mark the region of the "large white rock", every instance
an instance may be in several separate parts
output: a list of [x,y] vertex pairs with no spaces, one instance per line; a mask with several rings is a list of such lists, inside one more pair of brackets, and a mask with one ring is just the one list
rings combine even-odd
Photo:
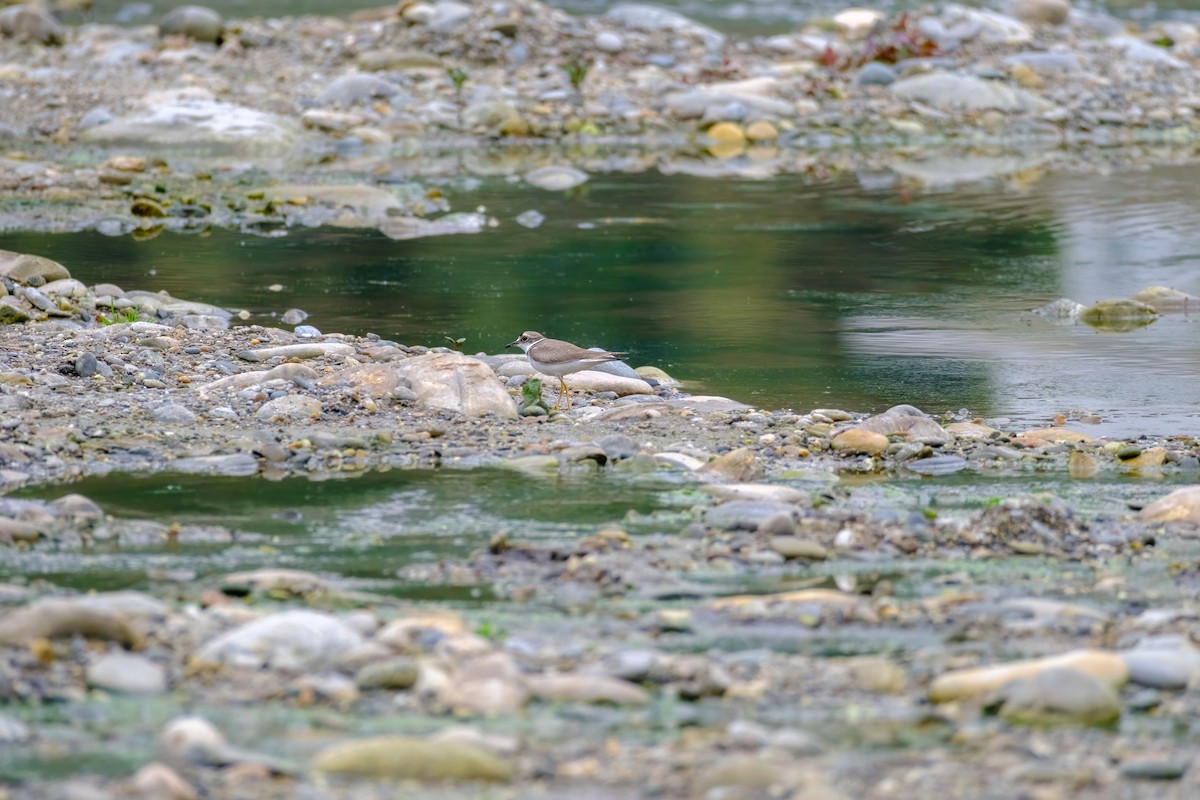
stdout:
[[215,637],[201,647],[195,656],[198,661],[247,668],[266,668],[298,671],[320,669],[333,664],[345,651],[362,643],[362,636],[355,629],[335,616],[307,610],[289,610],[258,619]]
[[917,101],[939,108],[972,111],[997,110],[1005,112],[1035,112],[1050,109],[1051,103],[1022,89],[1015,89],[1000,82],[983,80],[977,77],[940,72],[932,72],[903,79],[891,85],[891,92],[899,99]]
[[430,353],[396,363],[396,372],[402,379],[407,380],[420,405],[454,411],[473,417],[494,414],[502,418],[515,418],[517,413],[512,399],[493,371],[482,361],[457,353]]
[[82,141],[95,143],[168,147],[188,147],[240,152],[276,152],[288,149],[296,142],[301,130],[297,123],[276,115],[216,100],[209,91],[198,88],[185,88],[150,93],[142,98],[130,114],[84,130],[81,134]]

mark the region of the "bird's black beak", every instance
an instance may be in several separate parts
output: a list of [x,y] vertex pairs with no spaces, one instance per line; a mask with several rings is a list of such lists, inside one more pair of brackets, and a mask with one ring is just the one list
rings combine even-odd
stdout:
[[506,345],[506,347],[512,347],[517,345],[519,341],[520,340],[514,340],[514,341]]

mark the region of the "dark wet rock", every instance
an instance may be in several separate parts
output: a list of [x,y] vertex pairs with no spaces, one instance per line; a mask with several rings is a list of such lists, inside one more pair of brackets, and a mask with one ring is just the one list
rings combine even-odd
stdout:
[[600,446],[585,444],[566,447],[558,453],[563,461],[569,463],[576,462],[591,461],[600,466],[604,466],[608,459],[607,453]]
[[1177,690],[1200,684],[1200,651],[1188,640],[1180,635],[1150,637],[1140,642],[1136,648],[1121,654],[1129,669],[1131,682],[1158,689]]
[[762,501],[734,500],[706,509],[704,521],[708,526],[729,530],[756,530],[766,520],[778,514],[791,516],[797,513],[796,507],[790,504]]
[[362,636],[337,617],[306,610],[293,610],[273,614],[217,636],[202,646],[194,656],[195,661],[253,669],[265,668],[292,670],[313,670],[332,664],[342,652],[361,643]]
[[1119,769],[1121,776],[1129,779],[1140,780],[1175,781],[1182,778],[1191,767],[1191,761],[1183,759],[1167,759],[1147,758],[1145,759],[1132,759],[1122,762]]
[[1063,722],[1090,725],[1104,725],[1112,722],[1120,716],[1121,709],[1119,697],[1111,685],[1085,672],[1067,667],[1042,669],[1029,677],[1016,679],[1002,687],[994,694],[988,705],[997,706],[1000,716],[1010,721],[1031,724],[1041,724]]
[[142,656],[117,652],[104,655],[89,665],[86,672],[86,679],[89,686],[121,694],[155,695],[164,693],[167,689],[167,672],[161,665]]
[[319,773],[355,775],[416,781],[509,781],[516,775],[512,765],[478,746],[464,742],[427,740],[403,736],[382,736],[374,738],[349,741],[325,749],[315,755],[311,764],[313,770]]
[[159,24],[160,35],[166,36],[179,35],[203,42],[218,42],[221,38],[224,24],[221,15],[217,12],[207,7],[192,5],[185,5],[173,9],[163,17]]

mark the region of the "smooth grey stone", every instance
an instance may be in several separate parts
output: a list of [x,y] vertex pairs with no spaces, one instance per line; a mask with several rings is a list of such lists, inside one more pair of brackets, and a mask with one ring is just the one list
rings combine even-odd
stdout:
[[960,471],[966,467],[968,463],[965,459],[954,455],[944,455],[910,461],[905,463],[906,468],[916,473],[929,476],[950,474]]
[[257,474],[259,468],[257,459],[249,453],[239,453],[235,454],[207,456],[178,459],[170,465],[170,470],[192,474],[200,474],[246,476]]
[[618,53],[625,47],[624,39],[617,33],[609,31],[602,31],[595,36],[595,45],[600,51],[610,53]]
[[152,411],[152,415],[156,421],[163,423],[174,424],[187,424],[195,421],[196,416],[192,411],[181,405],[173,402],[169,402],[160,406]]
[[710,526],[728,530],[756,530],[765,521],[778,514],[793,514],[796,510],[795,506],[787,503],[735,500],[707,509],[703,521]]
[[268,615],[214,637],[198,650],[196,656],[199,661],[238,667],[295,670],[321,669],[334,663],[345,651],[362,643],[364,637],[339,618],[323,613],[301,609],[295,609]]
[[93,687],[119,693],[149,695],[164,693],[167,689],[167,677],[165,669],[160,665],[140,655],[117,652],[103,656],[88,666],[86,673],[87,683]]
[[90,352],[85,352],[76,359],[74,366],[76,373],[79,377],[88,378],[97,374],[99,366],[96,356]]
[[320,102],[338,105],[348,105],[380,98],[392,98],[403,91],[400,86],[368,73],[352,73],[333,80],[320,95]]
[[600,437],[596,442],[612,460],[617,460],[627,458],[639,452],[639,447],[636,441],[627,435],[619,434],[614,434]]
[[635,682],[640,682],[649,677],[657,662],[658,656],[655,652],[644,650],[623,650],[606,657],[602,662],[601,667],[605,673],[613,677]]
[[430,30],[442,32],[453,30],[470,18],[472,11],[472,7],[454,0],[442,0],[434,6],[433,13],[428,23]]
[[887,65],[879,62],[869,62],[860,69],[856,80],[861,85],[889,85],[895,82],[897,78],[895,71]]
[[0,714],[0,744],[18,744],[30,741],[33,737],[31,730],[23,722],[4,714]]
[[82,130],[110,122],[114,118],[111,112],[107,108],[101,107],[96,107],[87,112],[78,122],[77,127]]
[[180,35],[204,42],[216,42],[220,39],[223,28],[223,20],[219,13],[207,7],[191,5],[176,8],[163,17],[159,24],[160,36]]
[[1150,688],[1175,690],[1183,689],[1194,683],[1200,682],[1200,651],[1181,636],[1167,635],[1147,638],[1131,651],[1123,652],[1121,656],[1130,670],[1129,681]]
[[1037,72],[1050,72],[1075,71],[1080,69],[1080,63],[1073,53],[1065,53],[1033,51],[1010,54],[1003,59],[1004,64],[1010,66],[1021,64]]
[[630,29],[651,32],[667,32],[691,36],[700,40],[709,50],[719,50],[725,42],[724,35],[711,28],[696,22],[675,11],[655,5],[635,3],[620,3],[607,11],[604,16],[609,20]]

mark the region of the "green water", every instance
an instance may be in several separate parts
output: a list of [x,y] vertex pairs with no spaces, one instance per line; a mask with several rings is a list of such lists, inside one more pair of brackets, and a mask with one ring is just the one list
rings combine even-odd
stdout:
[[[93,590],[147,589],[154,575],[184,568],[195,578],[266,567],[301,569],[337,578],[344,587],[413,599],[447,599],[475,603],[491,598],[487,587],[429,588],[395,579],[399,568],[469,555],[500,533],[514,541],[579,535],[607,523],[619,524],[629,512],[643,515],[663,506],[662,489],[632,484],[628,479],[549,475],[532,476],[500,470],[363,472],[355,477],[317,481],[300,478],[272,481],[165,474],[150,476],[116,475],[82,481],[68,487],[93,499],[110,515],[125,520],[148,520],[194,526],[218,526],[234,531],[233,543],[200,541],[168,545],[130,546],[98,541],[88,547],[38,548],[32,551],[0,550],[0,579],[43,579],[55,584]],[[21,491],[17,496],[55,498],[69,489],[59,487]]]
[[[863,171],[819,181],[802,175],[765,180],[707,179],[655,172],[596,175],[579,191],[561,195],[502,178],[450,181],[442,187],[455,211],[483,207],[499,226],[479,234],[392,241],[375,232],[295,229],[275,239],[216,229],[201,237],[166,233],[145,242],[90,233],[51,236],[13,233],[0,236],[0,248],[41,254],[64,262],[85,283],[104,281],[250,310],[252,323],[279,325],[278,316],[293,306],[309,313],[306,323],[326,332],[371,333],[408,344],[446,345],[446,338],[466,337],[465,351],[498,353],[524,329],[630,353],[632,363],[657,365],[687,383],[690,391],[726,395],[768,408],[881,410],[902,401],[935,413],[964,408],[973,414],[1037,426],[1074,409],[1093,413],[1103,422],[1088,431],[1113,436],[1181,433],[1190,429],[1196,376],[1194,317],[1180,313],[1128,334],[1101,334],[1083,325],[1059,325],[1028,312],[1062,295],[1086,304],[1160,283],[1200,295],[1200,229],[1193,214],[1200,169],[1183,167],[1096,175],[1053,175],[1017,188],[992,180],[920,192],[889,171]],[[545,223],[531,231],[513,220],[530,208],[545,214]]]

